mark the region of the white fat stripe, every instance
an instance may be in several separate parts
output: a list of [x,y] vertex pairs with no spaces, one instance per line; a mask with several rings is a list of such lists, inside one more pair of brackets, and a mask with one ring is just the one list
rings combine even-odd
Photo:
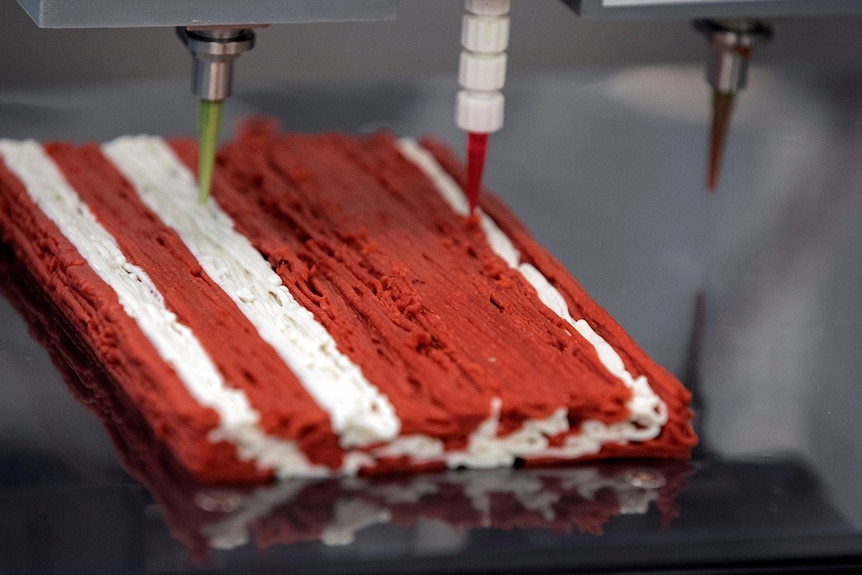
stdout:
[[[262,467],[295,473],[299,470],[312,475],[321,474],[324,470],[311,466],[294,441],[265,438],[259,428],[259,414],[251,407],[245,394],[226,385],[222,376],[189,327],[179,322],[174,314],[166,308],[163,298],[144,270],[128,262],[113,236],[100,225],[87,205],[83,202],[39,144],[33,141],[17,142],[1,140],[0,151],[7,166],[23,183],[30,197],[47,217],[53,221],[95,272],[116,294],[124,310],[138,325],[165,362],[171,365],[190,393],[201,404],[218,412],[220,423],[211,433],[212,440],[228,439],[237,446],[241,459],[253,459]],[[279,458],[266,455],[278,452]]]
[[400,422],[390,402],[337,347],[335,340],[310,312],[297,302],[268,263],[247,238],[236,230],[230,217],[211,198],[204,207],[197,201],[197,186],[193,175],[161,138],[138,136],[120,138],[103,146],[104,152],[133,185],[144,203],[160,217],[165,224],[175,230],[206,272],[234,302],[257,330],[262,339],[272,346],[319,405],[329,413],[334,431],[338,434],[342,447],[355,447],[393,439],[399,434]]
[[583,319],[575,320],[571,315],[564,298],[560,292],[550,284],[548,280],[539,270],[529,263],[521,263],[516,268],[529,283],[534,286],[540,299],[546,306],[572,326],[591,344],[597,353],[601,362],[610,373],[622,381],[629,387],[634,387],[636,381],[626,367],[621,357],[605,339],[598,335],[589,323]]
[[[667,420],[667,407],[652,389],[644,376],[634,377],[626,368],[622,359],[609,343],[596,333],[586,320],[573,318],[563,296],[538,269],[526,262],[521,262],[520,254],[511,239],[480,209],[476,209],[483,230],[491,249],[512,268],[519,272],[536,290],[539,298],[547,307],[575,328],[595,350],[602,365],[615,377],[632,389],[632,396],[627,404],[630,414],[629,421],[612,424],[595,421],[584,422],[580,434],[570,435],[563,446],[540,450],[543,456],[570,458],[598,452],[603,443],[647,440],[656,437]],[[459,464],[485,466],[504,464],[516,457],[535,454],[536,446],[542,443],[543,433],[529,422],[516,435],[524,435],[513,442],[510,438],[491,438],[486,427],[498,418],[498,405],[494,399],[489,419],[472,435],[467,451],[457,454],[448,454],[450,465]],[[456,214],[467,215],[466,200],[460,187],[436,161],[432,154],[411,139],[404,138],[398,141],[399,149],[404,157],[418,167],[434,184],[441,196]],[[433,451],[426,446],[425,452]]]

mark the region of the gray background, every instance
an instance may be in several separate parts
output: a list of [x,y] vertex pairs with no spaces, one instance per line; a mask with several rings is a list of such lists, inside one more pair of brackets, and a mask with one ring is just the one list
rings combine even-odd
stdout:
[[[334,81],[407,79],[431,72],[456,72],[463,0],[401,0],[399,19],[391,22],[279,25],[259,33],[256,50],[243,56],[237,70],[237,79],[269,79],[279,81]],[[39,30],[14,0],[0,0],[0,84],[6,86],[185,76],[191,62],[171,29],[73,30]],[[687,21],[629,22],[580,20],[558,0],[514,0],[512,10],[513,22],[509,55],[512,74],[528,69],[656,63],[700,62],[705,57],[705,44]],[[769,65],[810,67],[826,65],[853,68],[862,64],[862,16],[779,20],[776,41],[758,52],[758,62]]]

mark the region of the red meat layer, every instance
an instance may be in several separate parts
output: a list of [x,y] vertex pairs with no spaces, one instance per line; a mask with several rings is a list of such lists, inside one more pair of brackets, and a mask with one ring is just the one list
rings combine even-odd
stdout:
[[225,442],[211,443],[207,436],[219,421],[215,412],[200,405],[188,392],[171,367],[164,362],[135,322],[123,310],[114,291],[97,276],[74,247],[30,199],[25,188],[0,158],[0,227],[3,242],[10,245],[16,256],[47,294],[72,330],[78,333],[84,346],[100,361],[115,380],[123,383],[122,391],[144,416],[156,437],[165,444],[190,471],[202,480],[211,481],[263,480],[269,476],[247,462],[238,461],[235,446]]
[[[279,135],[272,128],[251,123],[241,136],[220,151],[214,185],[214,197],[275,270],[296,299],[324,325],[343,351],[390,400],[402,422],[402,434],[423,434],[441,438],[449,449],[460,449],[488,413],[492,398],[502,399],[501,432],[517,430],[526,419],[545,418],[561,407],[568,408],[573,429],[588,418],[609,423],[627,420],[630,390],[603,367],[590,343],[544,305],[523,277],[492,252],[475,220],[454,214],[425,175],[399,153],[394,137],[384,133],[369,137]],[[46,148],[103,226],[116,238],[128,259],[148,273],[179,320],[191,327],[230,384],[245,390],[268,432],[297,440],[312,461],[338,467],[342,456],[327,417],[229,299],[202,270],[176,234],[159,221],[97,147],[54,144]],[[154,433],[193,474],[206,481],[253,481],[269,477],[249,463],[237,461],[235,448],[223,442],[212,444],[207,435],[217,424],[217,414],[198,405],[136,325],[122,310],[115,294],[85,263],[80,255],[30,200],[19,181],[0,162],[0,227],[5,241],[51,297],[66,320],[142,414]],[[618,352],[633,376],[643,375],[668,406],[669,421],[657,439],[606,446],[595,457],[624,456],[686,457],[696,440],[689,424],[689,394],[672,376],[652,361],[529,234],[500,201],[486,193],[481,206],[513,241],[525,261],[537,267],[564,296],[575,318],[584,317]],[[424,143],[456,180],[463,181],[463,169],[448,149],[431,141]],[[441,464],[414,465],[405,458],[380,461],[377,471],[434,469]],[[197,150],[192,141],[172,142],[181,159],[194,169]]]
[[[502,432],[517,429],[525,419],[546,417],[561,406],[569,408],[573,427],[586,418],[612,422],[626,419],[630,390],[602,367],[594,350],[572,327],[540,303],[532,286],[491,251],[478,225],[451,212],[425,175],[399,154],[392,136],[381,134],[360,140],[334,134],[319,136],[278,135],[268,126],[250,129],[220,152],[213,195],[267,259],[299,302],[312,311],[345,352],[390,399],[402,420],[404,434],[419,433],[443,437],[449,448],[459,448],[487,413],[492,397],[502,398]],[[492,202],[491,215],[511,234],[519,250],[563,291],[576,315],[587,318],[613,345],[622,346],[621,355],[635,375],[645,374],[675,410],[674,429],[651,443],[659,456],[684,456],[694,440],[688,424],[687,393],[669,374],[651,362],[575,281],[561,282],[559,265],[516,225],[516,219],[498,202]],[[175,143],[175,148],[187,164],[194,167],[195,149],[190,143]],[[601,456],[643,452],[640,445],[610,447]]]
[[[194,256],[185,246],[178,235],[145,206],[134,189],[96,146],[75,147],[53,143],[47,150],[81,198],[90,208],[99,222],[116,240],[129,261],[145,270],[165,300],[165,304],[185,326],[190,327],[229,385],[244,391],[255,409],[261,414],[261,426],[269,435],[298,440],[301,448],[314,462],[336,468],[341,465],[341,452],[327,415],[306,392],[293,373],[270,346],[262,341],[256,329],[218,285],[204,272]],[[195,449],[207,449],[206,443]]]
[[[688,407],[692,395],[666,370],[645,353],[612,317],[609,313],[594,301],[558,260],[536,243],[523,225],[496,196],[485,192],[481,197],[481,206],[516,245],[521,253],[522,260],[535,266],[564,297],[574,318],[587,318],[593,329],[609,343],[620,355],[631,374],[646,375],[653,391],[662,398],[668,409],[668,421],[658,438],[647,442],[606,445],[601,455],[626,456],[636,455],[645,447],[652,455],[666,457],[678,457],[687,455],[692,447],[697,444],[697,438],[690,424],[692,414]],[[432,139],[425,139],[422,143],[455,180],[463,186],[467,180],[464,170],[456,156],[444,144]]]
[[[359,141],[336,135],[271,137],[265,133],[254,133],[222,150],[213,194],[241,231],[269,261],[299,302],[310,309],[336,340],[340,347],[389,398],[401,418],[403,434],[422,433],[446,438],[449,448],[459,448],[488,412],[492,397],[503,399],[503,430],[519,428],[524,419],[546,417],[563,405],[581,417],[608,420],[626,419],[629,390],[605,372],[595,353],[577,333],[544,306],[527,283],[491,252],[480,230],[451,212],[427,178],[397,152],[392,137],[381,135]],[[192,164],[195,150],[190,146],[176,146],[182,157]]]

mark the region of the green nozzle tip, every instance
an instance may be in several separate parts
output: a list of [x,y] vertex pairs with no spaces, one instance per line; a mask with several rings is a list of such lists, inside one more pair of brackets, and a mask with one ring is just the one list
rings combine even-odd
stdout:
[[209,196],[210,192],[218,139],[221,127],[222,120],[223,100],[209,100],[201,99],[199,103],[198,120],[199,144],[199,164],[198,168],[199,202],[204,204]]

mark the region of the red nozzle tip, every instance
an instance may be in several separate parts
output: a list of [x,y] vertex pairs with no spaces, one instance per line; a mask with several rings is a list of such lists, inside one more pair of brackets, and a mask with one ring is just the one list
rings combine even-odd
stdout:
[[467,182],[466,193],[469,205],[470,214],[473,214],[477,205],[481,188],[482,177],[486,158],[488,135],[487,133],[480,133],[468,132],[467,153]]

